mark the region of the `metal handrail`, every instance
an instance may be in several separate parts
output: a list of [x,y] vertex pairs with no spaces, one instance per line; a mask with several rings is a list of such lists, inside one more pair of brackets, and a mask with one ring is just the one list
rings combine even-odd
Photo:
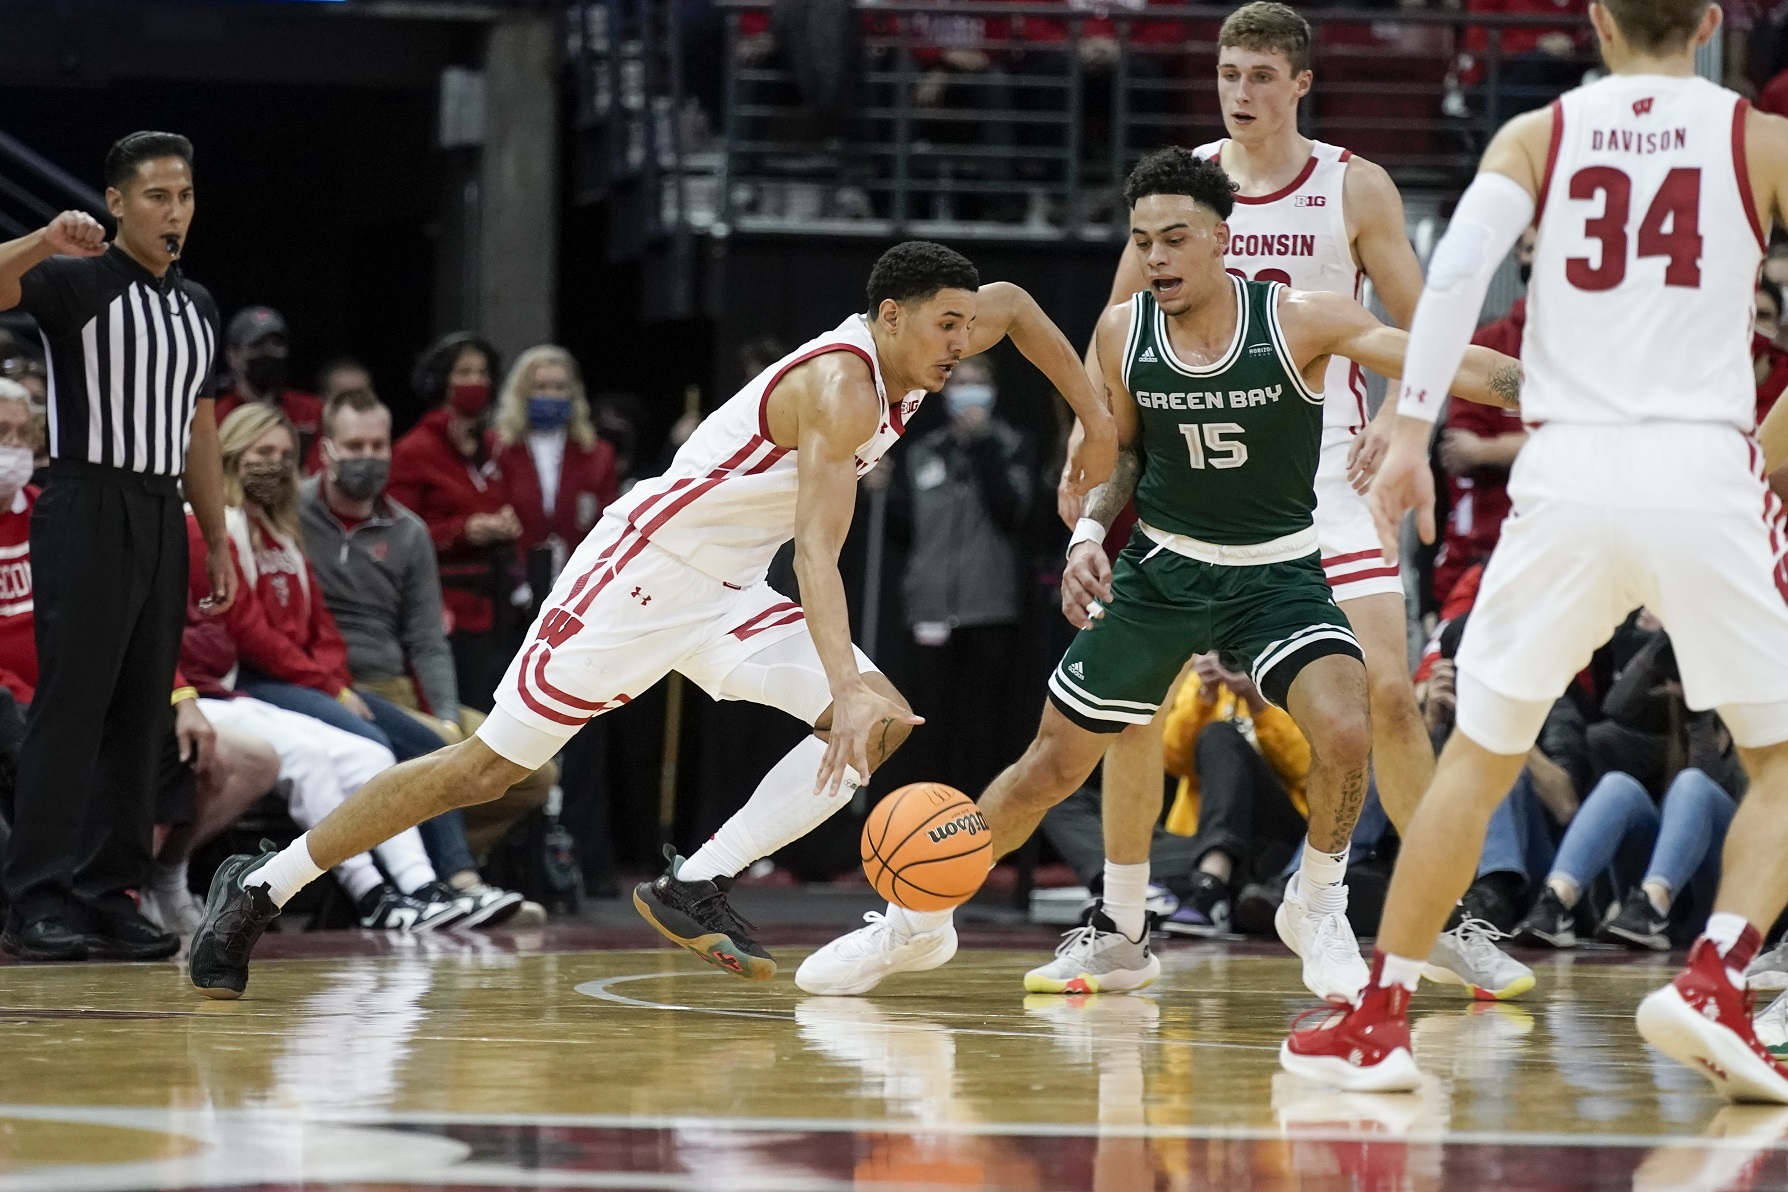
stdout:
[[[72,207],[87,211],[109,227],[113,221],[99,192],[7,133],[0,131],[0,198],[8,202],[14,212],[21,213],[41,227],[62,210]],[[0,235],[23,236],[33,227],[6,211],[0,211]]]

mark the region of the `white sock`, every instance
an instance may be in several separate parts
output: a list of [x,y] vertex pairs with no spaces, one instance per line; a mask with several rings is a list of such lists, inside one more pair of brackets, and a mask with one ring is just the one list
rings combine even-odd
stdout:
[[1739,940],[1747,925],[1746,921],[1742,916],[1730,913],[1716,913],[1710,915],[1702,934],[1706,938],[1715,943],[1721,956],[1725,956]]
[[893,922],[908,935],[927,934],[941,929],[953,921],[953,910],[930,912],[915,911],[889,903],[885,917]]
[[371,892],[385,884],[385,878],[369,854],[362,853],[355,856],[334,867],[332,871],[350,897],[357,904]]
[[1378,983],[1380,987],[1400,986],[1412,992],[1416,990],[1425,966],[1424,962],[1387,953],[1382,953],[1383,962]]
[[419,831],[412,827],[401,832],[375,847],[373,851],[394,885],[404,894],[414,894],[424,886],[436,882],[438,875],[429,859],[426,848]]
[[811,734],[795,746],[765,775],[744,807],[729,818],[706,844],[684,862],[676,877],[684,882],[732,877],[753,863],[804,836],[850,802],[859,784],[848,778],[830,799],[814,794],[814,787],[827,745]]
[[1320,914],[1345,913],[1348,895],[1344,883],[1349,850],[1345,847],[1340,853],[1332,854],[1317,850],[1305,839],[1299,870],[1299,885],[1308,907]]
[[1118,864],[1105,860],[1102,901],[1105,914],[1127,939],[1138,942],[1146,929],[1146,906],[1150,867],[1149,863]]
[[244,885],[262,885],[267,887],[271,899],[276,906],[282,907],[305,886],[320,876],[323,870],[315,864],[308,849],[308,832],[300,835],[274,858],[244,878]]
[[156,863],[153,872],[153,885],[157,893],[175,893],[188,888],[188,860],[183,858],[179,861],[171,864]]

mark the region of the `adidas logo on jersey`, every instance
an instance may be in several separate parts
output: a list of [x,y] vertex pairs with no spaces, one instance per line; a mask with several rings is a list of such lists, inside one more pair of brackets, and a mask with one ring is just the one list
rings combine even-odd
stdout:
[[1078,679],[1084,679],[1084,670],[1083,663],[1079,661],[1074,661],[1067,669],[1069,673]]
[[1138,363],[1158,363],[1158,358],[1153,350],[1152,345],[1145,345],[1141,353],[1138,358]]

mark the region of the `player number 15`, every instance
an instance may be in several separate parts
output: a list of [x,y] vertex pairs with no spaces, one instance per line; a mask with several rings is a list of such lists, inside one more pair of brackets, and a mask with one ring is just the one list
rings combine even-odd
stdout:
[[1235,440],[1245,432],[1245,426],[1231,422],[1180,424],[1178,429],[1188,444],[1190,468],[1202,470],[1206,468],[1227,469],[1241,467],[1248,461],[1248,450],[1246,444]]

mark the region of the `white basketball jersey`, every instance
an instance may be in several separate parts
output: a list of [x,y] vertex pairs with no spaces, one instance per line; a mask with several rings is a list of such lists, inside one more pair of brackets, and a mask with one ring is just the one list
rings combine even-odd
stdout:
[[1523,346],[1522,416],[1528,421],[1609,424],[1655,420],[1729,423],[1748,433],[1754,422],[1755,386],[1750,356],[1755,285],[1766,242],[1753,202],[1744,154],[1745,99],[1701,78],[1614,75],[1566,94],[1553,104],[1554,130],[1536,215],[1538,233]]
[[[1353,257],[1343,204],[1343,185],[1351,150],[1315,141],[1310,158],[1296,179],[1276,193],[1255,197],[1238,196],[1228,224],[1232,233],[1227,261],[1228,271],[1248,279],[1281,282],[1297,290],[1336,292],[1359,299],[1364,278]],[[1350,360],[1332,356],[1324,382],[1324,441],[1338,428],[1354,434],[1367,422],[1364,372]],[[1226,141],[1216,141],[1192,150],[1197,156],[1218,159]]]
[[799,363],[833,352],[853,352],[870,365],[882,410],[879,431],[856,450],[858,475],[865,474],[897,442],[925,394],[917,389],[890,405],[871,332],[863,315],[852,315],[831,332],[811,340],[760,374],[698,426],[663,476],[642,481],[606,512],[625,520],[651,542],[713,578],[742,587],[762,580],[777,550],[794,536],[798,481],[795,451],[776,446],[769,436],[767,401],[777,382]]

